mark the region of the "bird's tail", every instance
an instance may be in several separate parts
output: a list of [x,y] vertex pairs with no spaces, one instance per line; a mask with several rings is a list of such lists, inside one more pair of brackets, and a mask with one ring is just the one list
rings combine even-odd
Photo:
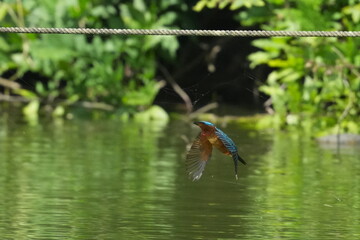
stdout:
[[233,155],[234,164],[235,170],[235,177],[237,181],[238,179],[237,173],[238,169],[238,161],[244,164],[245,166],[246,164],[246,163],[244,159],[243,159],[237,154],[238,155]]
[[243,159],[238,155],[237,156],[239,161],[245,165],[247,164],[245,160]]
[[238,163],[236,159],[234,159],[234,163],[235,177],[237,181],[238,179],[238,174],[237,176],[238,168]]

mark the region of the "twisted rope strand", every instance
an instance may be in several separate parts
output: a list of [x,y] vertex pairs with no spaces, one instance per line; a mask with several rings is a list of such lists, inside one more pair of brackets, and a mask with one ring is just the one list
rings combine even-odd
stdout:
[[98,29],[88,28],[42,28],[28,27],[30,28],[22,27],[0,27],[0,33],[31,33],[54,34],[83,34],[100,35],[98,34],[107,35],[164,35],[187,36],[220,36],[243,37],[360,37],[360,31],[276,31],[254,30],[182,30],[160,29],[106,29],[102,28]]

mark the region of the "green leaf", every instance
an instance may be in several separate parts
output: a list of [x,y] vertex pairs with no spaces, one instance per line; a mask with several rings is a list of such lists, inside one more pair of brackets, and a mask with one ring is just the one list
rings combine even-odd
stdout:
[[0,2],[0,21],[2,21],[6,15],[9,7],[7,3]]
[[234,0],[231,5],[230,8],[232,10],[236,10],[242,7],[250,8],[254,6],[261,7],[265,5],[265,2],[262,0]]
[[249,55],[248,58],[251,61],[250,66],[251,68],[255,68],[257,66],[261,64],[268,64],[269,61],[275,57],[279,56],[278,55],[277,53],[271,53],[260,51],[258,52],[256,52]]
[[141,12],[145,12],[146,10],[146,6],[143,0],[134,0],[133,3],[135,9]]
[[221,9],[223,9],[228,6],[231,2],[231,0],[222,0],[221,2],[220,0],[218,7]]
[[201,0],[197,2],[193,8],[193,10],[199,12],[206,6],[207,2],[207,0]]
[[347,15],[350,15],[354,23],[358,23],[360,20],[360,3],[352,6],[347,6],[343,8],[342,12]]
[[37,99],[38,97],[34,92],[24,89],[14,89],[13,92],[19,95],[28,99]]
[[24,115],[25,115],[30,118],[33,118],[38,115],[39,108],[40,106],[40,102],[37,100],[33,100],[24,107],[23,110]]
[[63,117],[65,113],[65,109],[64,106],[60,105],[58,105],[54,110],[52,113],[52,116],[55,117]]

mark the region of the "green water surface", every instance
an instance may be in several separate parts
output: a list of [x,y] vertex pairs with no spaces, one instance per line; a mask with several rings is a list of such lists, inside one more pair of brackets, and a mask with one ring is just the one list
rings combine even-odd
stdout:
[[303,139],[301,133],[275,133],[268,131],[249,130],[237,125],[224,126],[223,130],[238,144],[241,156],[247,160],[248,165],[239,167],[239,180],[235,181],[232,161],[227,157],[215,151],[200,181],[192,182],[186,176],[184,165],[187,140],[195,137],[199,130],[190,124],[182,121],[173,121],[164,127],[154,124],[124,123],[114,120],[78,120],[41,122],[37,124],[30,124],[0,115],[0,239],[205,239],[360,239],[360,150],[356,145],[337,150],[330,147],[321,147],[310,139]]

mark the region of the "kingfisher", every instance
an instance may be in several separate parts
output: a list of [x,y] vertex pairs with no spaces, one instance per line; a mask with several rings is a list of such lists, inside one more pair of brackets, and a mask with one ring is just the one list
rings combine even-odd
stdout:
[[223,131],[218,128],[212,123],[205,121],[194,122],[194,124],[200,127],[201,131],[194,141],[186,157],[186,168],[190,178],[194,181],[200,179],[207,163],[211,156],[213,147],[217,148],[218,150],[226,155],[231,156],[234,162],[235,170],[235,175],[236,181],[238,178],[237,173],[238,161],[245,165],[246,161],[239,156],[237,148],[235,144]]

